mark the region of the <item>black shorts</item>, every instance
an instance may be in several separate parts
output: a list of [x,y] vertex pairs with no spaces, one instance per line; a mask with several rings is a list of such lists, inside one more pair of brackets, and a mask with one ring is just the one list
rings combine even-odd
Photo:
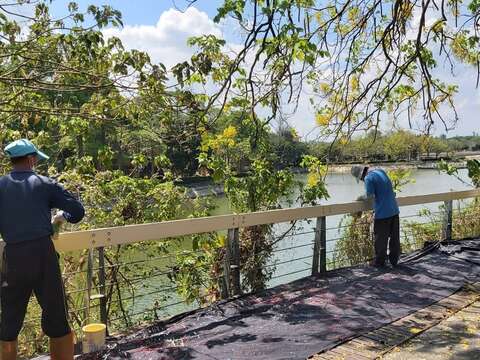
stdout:
[[32,293],[34,293],[42,309],[41,325],[44,333],[48,336],[53,338],[65,336],[71,331],[68,323],[64,291],[57,254],[50,238],[47,237],[17,244],[7,244],[5,248],[3,271],[0,290],[1,304],[0,341],[12,341],[16,339],[22,327],[28,303]]

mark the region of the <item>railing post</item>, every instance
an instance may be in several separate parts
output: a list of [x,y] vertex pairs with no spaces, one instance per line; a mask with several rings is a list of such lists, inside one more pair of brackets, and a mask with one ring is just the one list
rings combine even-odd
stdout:
[[316,222],[315,231],[315,236],[313,253],[312,270],[312,275],[316,275],[320,273],[326,273],[326,217],[322,216],[317,218]]
[[235,296],[241,294],[240,269],[240,256],[239,233],[239,228],[228,229],[228,241],[230,257],[230,269],[232,284],[233,295]]
[[104,247],[98,248],[99,265],[99,269],[98,273],[99,279],[100,303],[100,319],[103,324],[107,325],[107,335],[108,333],[107,303],[106,294],[106,281],[105,266],[105,262]]
[[[224,274],[223,279],[224,279],[223,283],[222,296],[225,299],[230,297],[231,293],[230,269],[231,260],[230,257],[230,244],[229,236],[227,236],[225,242],[225,246],[224,267]],[[230,235],[230,231],[229,229],[229,233]]]
[[316,224],[314,232],[315,236],[314,237],[313,258],[312,259],[312,272],[311,270],[312,275],[317,275],[319,274],[320,252],[320,246],[321,248],[320,239],[320,233],[319,235],[320,230],[319,227],[320,225],[319,218],[316,219]]
[[88,251],[87,266],[87,291],[85,295],[85,307],[84,319],[87,325],[90,321],[90,308],[91,294],[93,278],[93,249],[89,247]]
[[445,214],[443,230],[444,234],[443,239],[446,240],[451,240],[452,238],[453,217],[453,200],[449,200],[444,202],[445,210]]
[[222,299],[226,299],[229,297],[228,290],[227,280],[225,274],[221,277],[218,280],[218,284],[220,292],[220,295]]
[[240,274],[240,258],[239,239],[239,235],[238,228],[232,228],[228,230],[228,234],[226,239],[225,248],[224,275],[225,280],[227,297],[238,295],[241,293]]

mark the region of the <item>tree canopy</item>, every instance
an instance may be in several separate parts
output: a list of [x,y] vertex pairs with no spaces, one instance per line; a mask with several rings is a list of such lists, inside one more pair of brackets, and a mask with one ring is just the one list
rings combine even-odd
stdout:
[[[121,14],[109,6],[89,6],[85,14],[72,2],[65,17],[57,20],[50,15],[48,1],[35,2],[33,15],[21,15],[16,2],[0,4],[0,91],[1,143],[22,136],[32,138],[54,156],[60,170],[90,163],[97,169],[118,169],[139,175],[161,174],[173,177],[196,174],[204,136],[219,134],[234,117],[238,119],[229,124],[247,138],[244,144],[254,153],[258,152],[274,118],[281,123],[298,101],[303,89],[309,88],[317,111],[312,117],[325,134],[344,143],[357,131],[379,130],[385,120],[419,122],[427,132],[437,121],[449,129],[457,120],[453,99],[459,86],[447,82],[441,68],[447,62],[452,72],[461,64],[478,68],[477,2],[393,1],[226,0],[221,2],[214,21],[234,20],[238,24],[243,42],[236,54],[226,51],[227,42],[210,34],[193,38],[188,43],[196,49],[195,55],[170,69],[152,62],[147,53],[135,50],[126,50],[118,38],[106,38],[102,31],[105,27],[122,26]],[[298,156],[288,160],[286,150],[293,140],[281,135],[277,140],[277,155],[290,163],[299,163]],[[197,84],[209,84],[210,93]],[[188,0],[187,5],[194,5],[201,0]]]
[[[245,34],[241,49],[233,58],[221,54],[226,42],[211,35],[191,40],[201,50],[189,61],[176,66],[176,74],[182,82],[186,79],[204,81],[208,78],[217,83],[219,88],[206,104],[207,108],[214,106],[228,107],[240,103],[253,113],[260,107],[268,107],[271,111],[265,122],[281,115],[286,103],[296,103],[303,88],[308,86],[315,94],[312,99],[317,108],[316,122],[329,134],[348,138],[357,130],[377,129],[388,116],[397,121],[401,119],[428,132],[437,123],[449,130],[458,120],[453,97],[459,90],[459,85],[449,82],[445,72],[453,73],[463,66],[471,66],[477,74],[476,84],[480,72],[478,35],[480,8],[478,1],[396,0],[341,0],[325,1],[303,0],[224,0],[214,20],[234,19]],[[189,4],[201,3],[201,0],[189,0]]]

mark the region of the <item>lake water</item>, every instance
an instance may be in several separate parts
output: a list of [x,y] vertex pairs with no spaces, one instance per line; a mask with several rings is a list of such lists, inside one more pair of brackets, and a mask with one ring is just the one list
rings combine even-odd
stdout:
[[[470,189],[468,185],[454,177],[440,172],[436,170],[426,170],[412,169],[411,171],[414,181],[404,186],[398,196],[421,195],[425,194]],[[322,200],[321,204],[334,204],[355,201],[356,198],[364,193],[364,188],[363,183],[357,183],[355,179],[348,173],[329,173],[326,179],[326,183],[330,198],[326,200]],[[217,206],[212,215],[226,214],[231,212],[228,206],[228,200],[224,197],[218,197],[216,201]],[[466,168],[459,171],[459,178],[469,183]],[[297,180],[304,181],[307,175],[302,174],[297,176]],[[412,208],[407,206],[405,209]]]

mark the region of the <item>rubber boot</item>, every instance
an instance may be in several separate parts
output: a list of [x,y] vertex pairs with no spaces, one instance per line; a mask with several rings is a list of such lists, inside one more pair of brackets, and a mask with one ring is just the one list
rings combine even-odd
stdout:
[[51,360],[73,360],[74,352],[74,339],[73,332],[72,332],[62,337],[56,338],[50,338],[50,352]]
[[16,340],[14,341],[1,341],[1,348],[0,359],[3,360],[16,360],[17,356],[17,342]]

